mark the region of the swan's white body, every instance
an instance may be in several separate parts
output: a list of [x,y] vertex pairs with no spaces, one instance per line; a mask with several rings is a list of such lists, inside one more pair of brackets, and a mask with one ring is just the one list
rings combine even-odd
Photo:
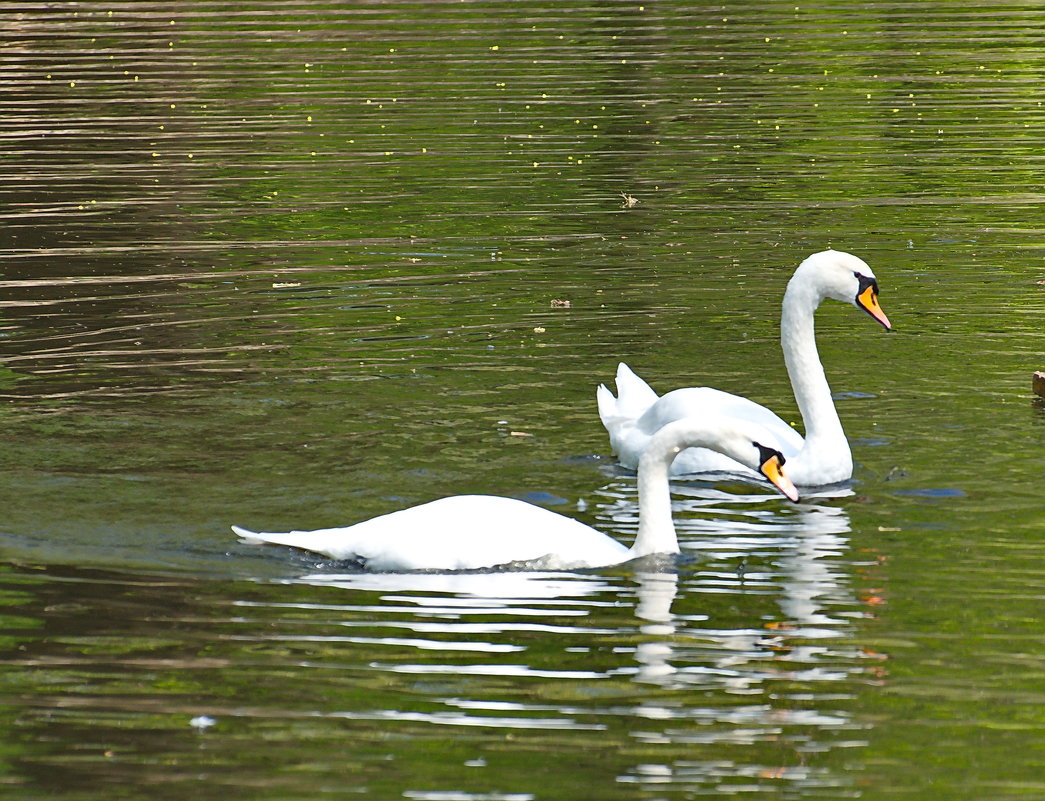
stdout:
[[671,461],[682,449],[696,444],[723,452],[750,469],[763,472],[786,496],[797,501],[797,491],[781,470],[782,455],[758,444],[762,432],[754,426],[707,419],[674,421],[650,437],[638,467],[639,523],[636,539],[630,548],[574,519],[516,499],[483,495],[452,496],[388,514],[347,527],[288,533],[257,533],[233,526],[233,531],[247,542],[285,545],[320,553],[333,558],[357,561],[368,569],[380,571],[436,570],[443,571],[479,569],[522,563],[533,569],[568,569],[602,567],[653,554],[678,554],[679,548],[671,516],[669,473]]
[[[814,314],[822,299],[831,298],[858,305],[888,329],[891,325],[878,304],[875,276],[866,263],[851,254],[831,250],[814,254],[801,263],[788,283],[782,306],[781,341],[785,362],[806,431],[805,439],[774,412],[746,398],[707,387],[679,388],[660,397],[623,362],[619,365],[616,377],[617,397],[602,384],[596,392],[600,416],[610,436],[611,447],[624,465],[635,468],[649,438],[667,423],[682,418],[711,416],[723,420],[752,423],[764,428],[770,441],[764,443],[782,452],[787,460],[789,477],[799,486],[816,486],[848,480],[853,475],[851,451],[836,410],[816,346],[814,330]],[[749,472],[746,468],[726,455],[704,448],[689,448],[676,459],[671,470],[676,474],[707,472]]]

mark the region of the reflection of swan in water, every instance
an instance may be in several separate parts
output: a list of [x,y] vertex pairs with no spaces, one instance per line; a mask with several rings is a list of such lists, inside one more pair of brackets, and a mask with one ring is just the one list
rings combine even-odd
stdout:
[[649,639],[637,645],[635,656],[639,666],[634,678],[638,682],[659,684],[676,673],[676,669],[669,661],[675,651],[671,643],[677,631],[671,607],[677,594],[678,575],[674,573],[639,573],[636,577],[639,582],[635,615],[641,621],[639,631]]
[[[460,635],[464,627],[471,635],[503,633],[506,628],[518,628],[518,624],[510,626],[503,620],[462,624],[456,618],[470,613],[529,618],[533,623],[549,614],[547,601],[568,599],[576,603],[555,608],[554,615],[559,618],[588,616],[592,606],[603,605],[607,595],[619,596],[621,578],[610,580],[590,575],[555,572],[517,572],[492,573],[311,573],[287,582],[359,591],[384,593],[383,600],[409,603],[430,614],[434,612],[452,619],[440,624],[412,621],[397,625],[420,632],[452,630]],[[638,682],[661,684],[676,671],[668,661],[674,650],[675,621],[671,608],[677,593],[679,576],[672,572],[640,572],[633,575],[637,582],[635,614],[643,640],[636,645],[635,659],[639,663],[633,679]],[[582,633],[586,636],[614,634],[613,630],[571,627],[559,623],[554,628],[560,632]],[[433,640],[432,646],[446,645]],[[394,625],[389,620],[382,625]]]
[[831,560],[842,556],[848,542],[846,535],[850,530],[849,518],[845,508],[808,504],[798,511],[796,524],[788,547],[780,555],[777,565],[782,575],[782,592],[779,603],[785,618],[805,626],[818,626],[837,624],[838,620],[826,613],[825,605],[834,602],[848,603],[852,602],[846,580]]
[[[764,495],[741,492],[737,483],[731,493],[705,483],[673,482],[673,512],[683,554],[706,564],[727,563],[729,572],[704,570],[695,587],[699,591],[700,583],[712,584],[718,592],[731,589],[739,594],[756,586],[760,595],[770,591],[775,596],[783,617],[793,624],[805,626],[837,625],[838,621],[825,612],[825,607],[853,603],[844,575],[832,562],[844,553],[851,524],[845,508],[816,502],[817,498],[827,499],[852,496],[850,488],[835,487],[807,495],[797,506],[766,505]],[[605,527],[634,523],[633,492],[627,481],[608,484],[601,492],[608,500],[597,505],[596,512]],[[759,570],[758,562],[772,565],[766,570]]]
[[439,597],[411,596],[410,600],[422,605],[429,602],[445,606],[450,600],[454,604],[467,605],[478,604],[487,608],[498,600],[508,603],[520,601],[587,597],[610,591],[612,587],[609,581],[593,576],[556,572],[507,571],[503,572],[414,573],[374,573],[370,572],[334,573],[314,572],[298,578],[292,582],[345,589],[376,592],[413,593],[434,593]]

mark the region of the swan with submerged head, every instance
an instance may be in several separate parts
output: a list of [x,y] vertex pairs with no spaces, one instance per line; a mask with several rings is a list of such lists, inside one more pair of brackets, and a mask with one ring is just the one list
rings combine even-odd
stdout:
[[676,554],[680,552],[672,519],[669,473],[672,460],[687,447],[697,446],[711,449],[761,474],[793,502],[798,500],[798,492],[783,470],[784,456],[776,449],[763,445],[764,432],[755,424],[704,417],[669,422],[649,437],[638,463],[639,530],[630,548],[579,521],[517,499],[485,495],[451,496],[374,518],[348,527],[284,533],[257,533],[233,525],[232,530],[246,542],[291,546],[342,560],[352,560],[373,571],[471,570],[525,563],[526,568],[561,570],[604,567],[655,554]]
[[[598,409],[613,449],[623,465],[635,468],[649,439],[665,425],[680,418],[710,416],[723,421],[755,423],[765,428],[772,439],[767,444],[783,453],[788,461],[788,475],[798,486],[817,486],[849,480],[853,470],[851,451],[836,410],[816,346],[813,315],[823,299],[830,298],[856,305],[889,331],[890,322],[878,303],[878,286],[872,269],[860,258],[844,252],[829,250],[811,255],[799,265],[786,287],[781,312],[781,342],[786,366],[805,429],[805,438],[769,409],[746,398],[707,387],[693,387],[674,390],[660,397],[622,361],[616,375],[617,397],[603,384],[597,390]],[[736,459],[707,448],[689,448],[676,459],[671,469],[674,474],[705,472],[746,472]]]

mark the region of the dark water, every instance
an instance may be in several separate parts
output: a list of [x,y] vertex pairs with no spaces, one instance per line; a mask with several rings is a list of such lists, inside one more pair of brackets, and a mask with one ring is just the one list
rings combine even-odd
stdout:
[[[1045,268],[1042,263],[1042,11],[1036,4],[574,3],[327,3],[17,3],[0,16],[0,722],[0,794],[16,798],[406,798],[426,801],[613,798],[1019,799],[1045,797],[1042,471],[1045,411],[1030,395],[1030,373],[1044,368]],[[529,498],[628,540],[635,532],[634,479],[615,470],[594,408],[594,390],[624,358],[659,389],[708,382],[796,416],[777,341],[779,300],[790,271],[807,254],[830,246],[857,253],[875,268],[894,333],[835,303],[817,315],[819,345],[858,464],[852,493],[791,506],[739,482],[678,483],[675,514],[688,561],[672,573],[623,568],[589,574],[368,576],[300,555],[237,545],[229,523],[274,529],[344,524],[447,493],[486,492]]]

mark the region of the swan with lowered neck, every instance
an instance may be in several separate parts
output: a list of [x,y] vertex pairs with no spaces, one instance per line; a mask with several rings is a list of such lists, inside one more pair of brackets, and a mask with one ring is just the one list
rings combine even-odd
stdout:
[[559,570],[610,566],[653,554],[678,554],[679,547],[672,519],[669,476],[671,462],[685,447],[698,446],[712,449],[765,476],[789,499],[798,501],[797,491],[782,469],[785,458],[776,450],[759,444],[763,431],[750,424],[705,418],[700,420],[686,419],[671,422],[650,436],[638,464],[639,524],[634,544],[629,548],[593,528],[571,518],[514,498],[483,495],[451,496],[370,519],[348,527],[284,533],[258,533],[232,526],[243,542],[285,545],[316,552],[333,558],[356,561],[369,570],[393,572],[420,570],[470,570],[522,563],[528,568]]
[[[852,457],[815,344],[814,314],[821,301],[828,297],[860,307],[888,330],[891,324],[878,303],[878,286],[871,268],[860,258],[840,251],[829,250],[811,255],[800,264],[786,287],[781,313],[781,341],[786,366],[806,432],[805,439],[772,411],[746,398],[706,387],[680,388],[660,397],[623,362],[619,365],[616,377],[617,397],[601,384],[597,391],[599,414],[610,436],[611,446],[623,464],[635,468],[647,440],[665,424],[682,417],[711,415],[724,420],[755,422],[771,434],[771,446],[781,451],[788,460],[788,474],[798,486],[816,486],[848,480],[852,475]],[[716,471],[745,472],[736,460],[704,448],[690,448],[676,459],[671,470],[676,474]]]

